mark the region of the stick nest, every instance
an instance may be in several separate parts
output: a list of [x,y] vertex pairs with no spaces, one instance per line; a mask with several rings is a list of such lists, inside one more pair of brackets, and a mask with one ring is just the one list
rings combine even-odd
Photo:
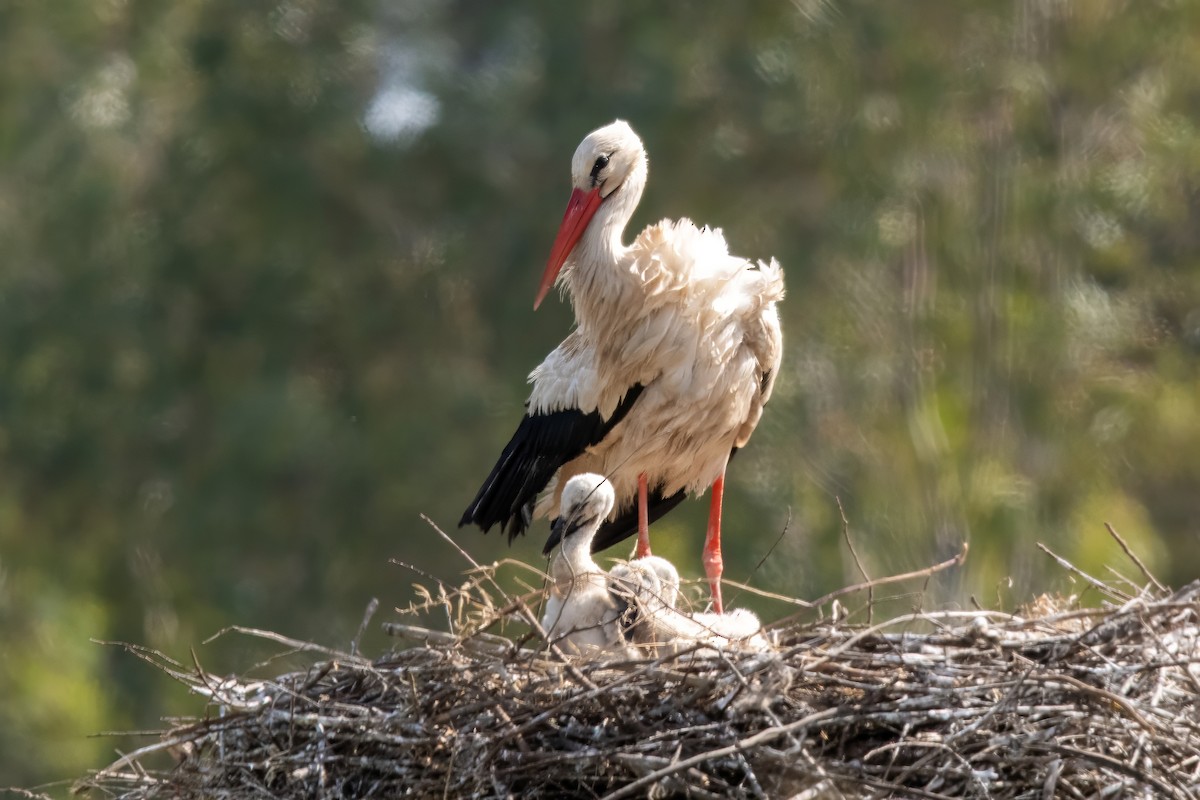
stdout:
[[[406,613],[446,610],[452,633],[396,622],[385,627],[417,644],[374,661],[264,632],[243,630],[305,655],[311,667],[275,677],[216,677],[195,664],[185,666],[143,648],[130,648],[208,700],[205,717],[180,721],[158,740],[80,782],[76,790],[117,798],[400,797],[756,797],[1199,798],[1200,783],[1200,581],[1174,593],[1153,585],[1124,591],[1095,582],[1106,597],[1095,609],[1044,597],[1018,615],[984,611],[916,612],[872,624],[852,625],[828,616],[832,600],[794,604],[819,609],[771,626],[778,649],[770,653],[685,654],[661,660],[610,662],[571,660],[538,639],[532,592],[518,598],[499,589],[495,565],[477,569],[463,586],[429,592]],[[524,636],[514,635],[513,618],[529,626]],[[488,633],[499,625],[515,639]],[[839,594],[879,586],[880,580]]]

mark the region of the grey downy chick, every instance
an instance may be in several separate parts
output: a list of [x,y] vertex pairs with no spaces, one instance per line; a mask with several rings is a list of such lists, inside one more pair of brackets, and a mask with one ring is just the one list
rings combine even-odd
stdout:
[[720,614],[707,612],[691,614],[676,608],[680,582],[678,572],[671,563],[657,556],[649,556],[614,567],[610,575],[611,589],[625,607],[621,615],[622,631],[628,641],[656,655],[664,655],[708,648],[760,652],[770,651],[771,647],[761,633],[761,624],[756,615],[745,609],[734,609]]

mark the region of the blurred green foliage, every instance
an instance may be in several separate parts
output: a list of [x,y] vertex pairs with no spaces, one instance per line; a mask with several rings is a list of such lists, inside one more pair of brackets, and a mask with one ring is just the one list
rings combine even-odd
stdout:
[[[1200,572],[1200,3],[1099,0],[874,3],[827,0],[741,4],[607,4],[288,0],[275,5],[218,0],[17,2],[0,5],[0,742],[0,785],[60,780],[98,766],[125,740],[85,738],[101,730],[157,726],[160,717],[200,707],[132,658],[88,640],[130,640],[227,671],[252,663],[243,641],[200,642],[228,624],[249,624],[345,647],[370,596],[403,606],[414,578],[389,557],[450,578],[465,565],[416,515],[452,526],[520,417],[527,373],[569,329],[569,307],[554,303],[533,315],[532,293],[566,197],[570,153],[586,131],[621,116],[646,139],[652,178],[634,226],[675,215],[722,227],[738,254],[778,257],[787,270],[785,370],[758,434],[731,470],[726,522],[728,575],[746,576],[791,519],[786,537],[754,578],[763,588],[810,597],[857,577],[843,543],[835,496],[844,503],[859,550],[873,574],[921,566],[972,544],[967,568],[939,582],[941,602],[1016,603],[1066,582],[1033,546],[1041,540],[1091,571],[1124,563],[1102,527],[1111,521],[1167,582],[1182,583]],[[692,502],[656,526],[663,551],[697,575],[704,504]],[[509,551],[471,529],[456,536],[482,561]],[[512,550],[536,564],[540,532]]]

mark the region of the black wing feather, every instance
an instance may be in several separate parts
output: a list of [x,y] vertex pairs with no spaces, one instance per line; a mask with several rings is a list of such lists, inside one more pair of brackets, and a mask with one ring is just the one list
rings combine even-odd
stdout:
[[584,412],[577,409],[568,409],[542,414],[526,414],[474,499],[463,514],[459,527],[476,523],[485,533],[498,523],[510,542],[529,527],[537,496],[546,486],[559,468],[602,440],[628,413],[644,389],[640,383],[628,390],[613,414],[604,420],[598,411]]

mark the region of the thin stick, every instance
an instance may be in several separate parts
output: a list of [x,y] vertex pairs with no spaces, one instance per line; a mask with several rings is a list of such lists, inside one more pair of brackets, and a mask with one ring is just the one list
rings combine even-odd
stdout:
[[[835,495],[835,499],[841,519],[843,536],[859,571],[865,581],[869,584],[871,579],[863,566],[862,562],[857,553],[850,536],[849,529],[849,523],[842,503],[839,496]],[[873,624],[874,591],[874,585],[868,585],[867,625]]]
[[1117,542],[1124,552],[1134,563],[1139,569],[1147,580],[1151,582],[1159,592],[1167,592],[1166,587],[1161,583],[1157,579],[1149,570],[1110,523],[1103,523],[1110,534]]
[[808,609],[814,607],[811,603],[779,593],[758,588],[735,580],[722,578],[722,582],[739,590],[739,592],[746,592],[761,597]]
[[423,513],[419,513],[419,517],[424,521],[472,565],[475,569],[481,569],[481,565],[463,548],[451,537],[442,530],[433,520]]
[[168,739],[166,738],[156,743],[142,747],[127,754],[122,754],[120,758],[112,764],[98,771],[95,777],[99,778],[119,770],[123,767],[133,765],[143,756],[168,750],[195,740],[197,737],[197,733],[189,732],[184,735]]
[[445,585],[444,581],[436,576],[412,564],[395,558],[390,558],[387,563],[401,567],[410,571],[427,580],[433,581],[439,585]]
[[748,585],[750,581],[776,549],[788,532],[792,519],[792,511],[790,505],[787,510],[787,517],[784,527],[776,539],[766,552],[749,573],[746,578],[744,584],[739,584],[723,579],[724,582],[739,588],[739,591],[732,596],[729,601],[730,606],[739,597],[742,592],[750,588]]
[[1094,587],[1112,597],[1125,601],[1132,600],[1132,596],[1106,584],[1102,581],[1090,575],[1055,553],[1042,543],[1038,542],[1037,547],[1057,562],[1060,566],[1084,579]]
[[539,655],[538,651],[517,649],[511,640],[489,634],[477,633],[470,637],[464,638],[451,633],[395,622],[384,622],[381,627],[387,635],[406,639],[429,647],[444,646],[464,646],[477,651],[499,656],[510,655],[534,658]]
[[92,643],[104,646],[112,646],[119,647],[155,668],[163,672],[176,681],[190,688],[191,684],[192,674],[183,664],[156,650],[139,645],[122,642],[94,639],[90,639]]
[[356,657],[359,653],[359,647],[361,639],[379,606],[379,602],[378,598],[371,598],[365,610],[362,620],[355,636],[352,640],[350,646],[350,654]]
[[486,570],[463,548],[451,537],[442,530],[434,521],[422,512],[419,517],[433,528],[436,532],[468,561],[474,569],[484,574],[487,580],[506,601],[512,602],[513,600],[510,596],[498,583],[491,572]]
[[1128,699],[1100,687],[1096,687],[1070,675],[1061,672],[1052,674],[1038,673],[1033,675],[1034,679],[1049,682],[1056,681],[1066,683],[1085,693],[1098,697],[1119,708],[1127,714],[1144,729],[1152,734],[1157,733],[1157,729],[1144,717]]
[[335,659],[351,659],[357,662],[367,663],[365,659],[338,650],[313,643],[295,639],[270,631],[237,625],[232,625],[224,628],[204,640],[202,644],[206,645],[230,633],[236,633],[275,642],[291,648],[296,652],[313,652],[323,654]]
[[[916,578],[927,577],[952,567],[960,565],[965,561],[970,546],[964,541],[961,552],[950,559],[923,569],[870,581],[838,589],[812,601],[794,600],[795,604],[810,609],[816,608],[837,598],[873,587],[886,585]],[[800,618],[804,612],[797,612],[765,626],[768,630],[786,626]]]

